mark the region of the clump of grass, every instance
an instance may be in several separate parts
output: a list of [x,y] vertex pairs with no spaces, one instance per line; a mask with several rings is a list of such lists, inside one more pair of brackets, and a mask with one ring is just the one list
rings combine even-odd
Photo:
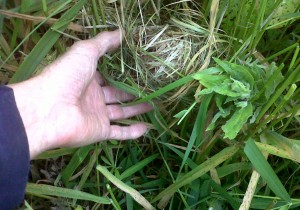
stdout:
[[[152,128],[141,141],[119,142],[111,141],[75,149],[59,149],[42,154],[33,165],[31,181],[37,184],[28,184],[26,206],[49,208],[54,206],[59,208],[122,209],[158,208],[163,209],[280,209],[296,208],[300,205],[299,194],[299,142],[294,139],[299,139],[299,74],[300,70],[299,45],[299,5],[296,0],[290,1],[289,10],[284,9],[287,1],[276,0],[271,4],[268,0],[257,1],[253,0],[203,1],[199,5],[193,1],[146,0],[90,1],[81,0],[77,2],[69,1],[46,1],[40,2],[24,1],[20,4],[6,2],[6,8],[26,14],[27,21],[11,18],[3,21],[2,32],[0,39],[1,71],[17,80],[27,79],[42,64],[54,59],[76,40],[88,38],[101,31],[121,27],[127,32],[121,50],[105,56],[99,64],[99,70],[111,84],[141,97],[137,102],[148,101],[154,104],[155,111],[142,117]],[[72,27],[57,19],[66,15],[74,18]],[[48,24],[36,25],[33,20],[44,21]],[[45,51],[33,50],[35,45],[39,48]],[[55,195],[63,197],[58,200]],[[37,168],[46,170],[39,172]],[[39,57],[34,56],[39,52]]]

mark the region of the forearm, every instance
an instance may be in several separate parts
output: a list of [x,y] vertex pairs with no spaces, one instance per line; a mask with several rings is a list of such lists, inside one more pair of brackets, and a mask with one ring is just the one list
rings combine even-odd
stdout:
[[22,202],[28,177],[29,169],[29,149],[25,129],[15,101],[13,90],[3,85],[0,89],[0,172],[0,209],[11,209]]

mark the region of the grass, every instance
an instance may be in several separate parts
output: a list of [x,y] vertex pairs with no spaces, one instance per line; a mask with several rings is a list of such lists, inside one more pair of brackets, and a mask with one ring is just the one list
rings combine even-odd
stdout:
[[299,13],[300,1],[240,0],[203,0],[199,5],[196,1],[140,0],[99,1],[95,0],[61,1],[47,0],[6,1],[2,0],[0,14],[0,67],[0,80],[2,84],[21,81],[40,71],[62,53],[77,40],[89,38],[102,31],[120,27],[126,30],[126,37],[121,49],[104,57],[99,63],[98,68],[110,84],[140,97],[135,103],[150,101],[154,106],[154,112],[138,118],[119,122],[126,124],[139,120],[147,121],[150,130],[142,139],[124,142],[109,141],[76,149],[58,149],[44,153],[31,163],[31,172],[23,209],[47,209],[54,207],[61,209],[250,209],[294,209],[300,206],[299,191],[299,136],[299,79],[300,68],[299,45],[300,35]]

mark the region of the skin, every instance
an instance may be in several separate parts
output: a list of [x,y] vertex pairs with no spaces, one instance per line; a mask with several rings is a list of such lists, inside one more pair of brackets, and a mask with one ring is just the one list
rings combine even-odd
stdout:
[[28,139],[30,154],[30,158],[32,159],[42,152],[51,149],[61,147],[78,147],[105,140],[112,139],[120,140],[135,139],[143,135],[147,129],[145,123],[139,123],[128,126],[113,125],[110,121],[129,118],[149,111],[153,108],[147,103],[124,107],[118,103],[133,100],[134,96],[110,86],[106,86],[102,76],[96,72],[98,59],[107,52],[116,49],[120,44],[122,37],[120,30],[110,32],[104,32],[91,39],[77,42],[63,55],[45,68],[42,73],[26,81],[20,83],[9,85],[14,91],[17,106],[21,115]]

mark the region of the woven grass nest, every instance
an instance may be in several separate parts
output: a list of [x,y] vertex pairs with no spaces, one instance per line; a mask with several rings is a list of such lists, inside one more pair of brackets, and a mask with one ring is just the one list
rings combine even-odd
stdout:
[[[148,94],[153,92],[185,76],[198,71],[202,68],[209,52],[208,42],[209,36],[208,25],[204,26],[198,25],[196,21],[204,18],[200,12],[187,8],[172,10],[172,6],[161,9],[159,15],[152,10],[146,7],[141,8],[141,11],[135,16],[128,14],[119,8],[111,8],[110,14],[106,14],[107,22],[124,29],[126,33],[125,38],[125,43],[122,48],[122,52],[115,57],[117,61],[121,61],[123,67],[108,73],[115,79],[120,80],[128,78],[136,84],[143,93]],[[174,104],[174,102],[179,100],[186,94],[185,87],[181,87],[173,90],[159,97],[159,102],[165,104]],[[122,22],[122,16],[124,17]]]

